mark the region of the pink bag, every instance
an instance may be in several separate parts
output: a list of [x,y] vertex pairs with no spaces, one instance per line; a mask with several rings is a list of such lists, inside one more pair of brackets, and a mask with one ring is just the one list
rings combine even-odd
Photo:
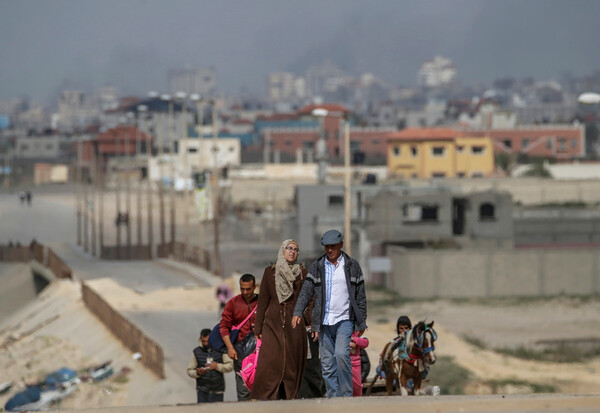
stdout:
[[259,352],[261,345],[261,340],[257,338],[256,341],[256,350],[251,354],[242,360],[242,365],[241,370],[237,373],[243,380],[247,388],[251,391],[253,386],[258,358]]

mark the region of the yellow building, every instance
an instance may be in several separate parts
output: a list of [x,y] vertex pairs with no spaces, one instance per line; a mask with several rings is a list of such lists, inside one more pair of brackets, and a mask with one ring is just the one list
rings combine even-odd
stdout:
[[490,176],[494,170],[494,158],[492,142],[489,137],[470,137],[457,130],[446,128],[410,128],[389,134],[387,143],[388,147],[387,159],[388,175],[403,178],[470,177],[481,177]]

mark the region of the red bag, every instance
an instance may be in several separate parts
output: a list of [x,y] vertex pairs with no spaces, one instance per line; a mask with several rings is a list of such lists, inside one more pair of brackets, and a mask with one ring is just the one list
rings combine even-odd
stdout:
[[256,341],[256,350],[248,356],[242,360],[242,365],[241,370],[237,373],[243,380],[247,388],[251,391],[253,386],[258,358],[259,352],[261,345],[261,340],[257,338]]

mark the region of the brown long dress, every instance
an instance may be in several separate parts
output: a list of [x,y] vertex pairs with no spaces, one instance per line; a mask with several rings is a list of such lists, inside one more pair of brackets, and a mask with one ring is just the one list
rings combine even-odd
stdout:
[[279,398],[280,386],[282,384],[286,399],[296,399],[306,364],[308,344],[304,318],[296,328],[292,328],[291,323],[294,308],[308,270],[303,268],[301,274],[293,283],[293,294],[280,305],[275,286],[275,267],[271,266],[266,268],[261,282],[255,324],[255,335],[262,335],[262,343],[259,355],[251,398],[258,400],[273,400]]

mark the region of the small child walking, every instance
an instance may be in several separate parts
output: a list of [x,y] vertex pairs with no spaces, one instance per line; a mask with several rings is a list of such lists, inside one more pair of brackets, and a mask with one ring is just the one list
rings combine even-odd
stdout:
[[363,388],[361,372],[361,360],[360,349],[364,349],[368,347],[369,343],[368,338],[364,337],[359,337],[356,331],[351,335],[350,350],[350,354],[352,367],[353,385],[353,396],[358,397],[362,396],[362,390]]

